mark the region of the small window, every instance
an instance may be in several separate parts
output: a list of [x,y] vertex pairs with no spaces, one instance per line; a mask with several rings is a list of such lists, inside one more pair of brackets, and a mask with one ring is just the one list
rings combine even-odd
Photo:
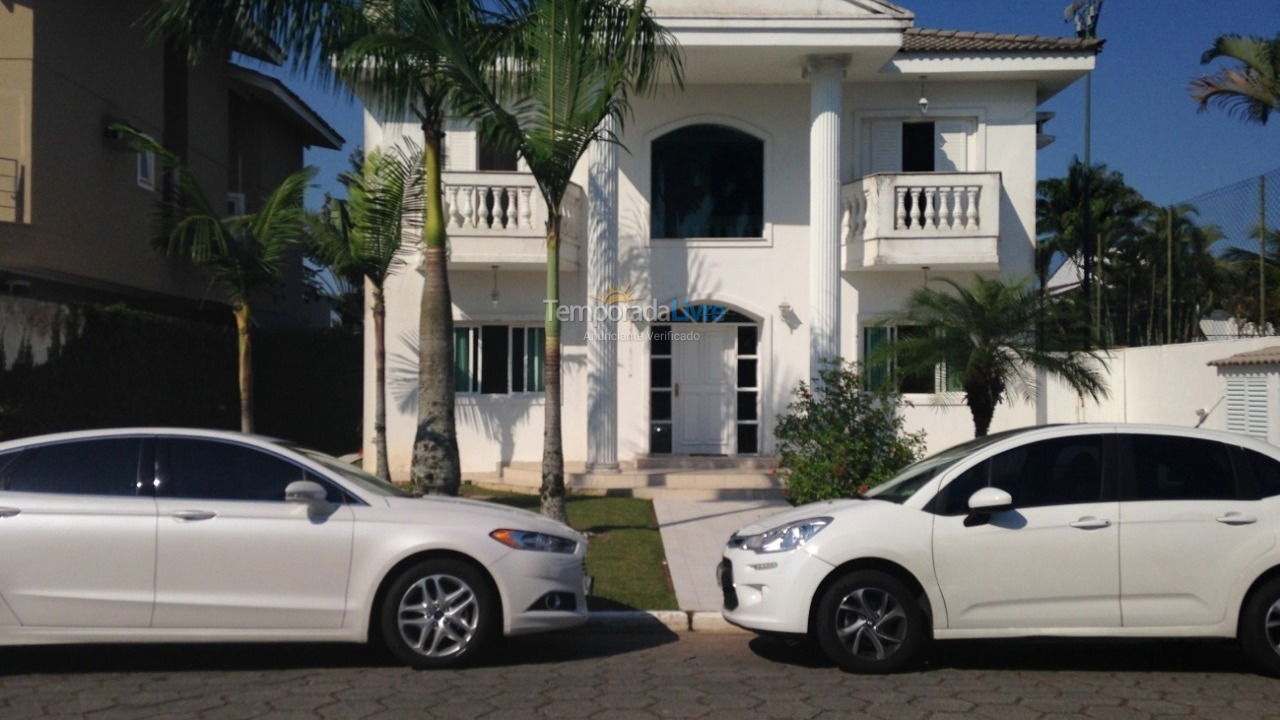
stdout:
[[455,389],[459,393],[495,394],[544,392],[545,352],[545,330],[541,327],[513,327],[505,325],[455,327],[454,336]]
[[1233,499],[1237,496],[1235,479],[1227,445],[1215,441],[1193,438],[1138,434],[1127,435],[1129,444],[1132,482],[1132,500],[1190,500]]
[[137,152],[137,162],[136,177],[137,185],[142,188],[147,190],[154,191],[156,186],[156,162],[154,152],[145,150]]
[[672,362],[673,348],[672,327],[668,325],[657,325],[652,327],[650,338],[650,413],[649,448],[651,454],[670,454],[673,449],[672,434],[673,420]]
[[7,473],[5,489],[9,491],[108,496],[128,496],[137,494],[139,478],[140,439],[122,438],[70,442],[41,446],[31,450]]
[[[1280,494],[1280,462],[1271,457],[1252,450],[1244,449],[1242,451],[1251,469],[1261,497],[1272,497]],[[4,460],[0,458],[0,465]]]
[[1045,440],[1034,442],[1003,452],[976,465],[949,482],[931,503],[931,511],[941,515],[962,515],[968,513],[968,498],[983,487],[995,487],[1010,493],[1015,508],[1094,503],[1103,500],[1103,451],[1102,438],[1096,434]]
[[339,489],[307,473],[302,467],[282,458],[255,448],[226,442],[197,439],[171,439],[166,442],[167,455],[162,474],[161,494],[168,497],[236,501],[265,501],[284,502],[286,486],[295,481],[306,479],[318,482],[329,489],[329,502],[341,503],[344,496]]
[[227,204],[227,214],[234,217],[246,214],[246,197],[244,193],[238,192],[228,192],[226,196]]
[[749,134],[723,125],[699,124],[679,128],[653,141],[651,163],[651,230],[653,237],[673,239],[696,238],[750,238],[763,236],[764,223],[764,142]]
[[892,326],[873,326],[865,327],[863,333],[863,363],[864,381],[867,387],[872,389],[891,388],[900,393],[926,394],[963,391],[963,378],[961,373],[964,363],[962,358],[944,358],[931,370],[916,372],[907,372],[901,369],[893,356],[874,361],[870,360],[880,347],[907,339],[920,337],[929,332],[925,327],[904,325]]

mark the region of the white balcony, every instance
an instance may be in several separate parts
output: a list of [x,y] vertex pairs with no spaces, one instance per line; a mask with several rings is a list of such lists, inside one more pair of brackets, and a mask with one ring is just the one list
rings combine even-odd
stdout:
[[939,270],[995,270],[999,268],[998,243],[999,238],[1001,175],[996,172],[976,173],[878,173],[845,185],[843,189],[843,267],[846,271],[867,270],[917,270],[923,267]]
[[[445,211],[449,241],[451,266],[462,270],[492,267],[532,269],[545,266],[547,207],[531,174],[518,172],[451,172],[443,172]],[[578,185],[570,185],[563,204],[562,213],[560,261],[562,271],[577,270],[579,247],[585,234],[585,211],[583,191]]]

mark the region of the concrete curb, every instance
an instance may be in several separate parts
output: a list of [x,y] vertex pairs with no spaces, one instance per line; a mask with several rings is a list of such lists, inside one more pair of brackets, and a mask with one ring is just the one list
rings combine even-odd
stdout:
[[704,611],[661,610],[657,611],[596,611],[590,613],[585,629],[602,632],[655,632],[659,631],[676,632],[733,633],[747,634],[749,632],[726,622],[718,611]]

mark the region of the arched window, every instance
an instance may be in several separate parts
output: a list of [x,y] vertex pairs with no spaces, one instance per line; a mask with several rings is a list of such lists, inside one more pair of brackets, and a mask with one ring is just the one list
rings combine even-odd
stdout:
[[725,126],[712,124],[697,124],[679,128],[656,139],[652,142],[651,235],[657,238],[728,238],[761,237],[764,224],[764,142],[748,133]]

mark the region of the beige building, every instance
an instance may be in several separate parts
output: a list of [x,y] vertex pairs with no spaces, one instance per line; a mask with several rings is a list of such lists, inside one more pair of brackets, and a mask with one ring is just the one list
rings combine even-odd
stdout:
[[[218,299],[199,272],[150,248],[155,229],[154,204],[163,184],[153,156],[136,152],[106,130],[114,123],[124,123],[148,133],[188,160],[211,198],[224,198],[229,212],[253,212],[265,192],[302,166],[305,147],[341,148],[344,140],[310,108],[278,80],[212,56],[191,67],[182,53],[167,52],[161,43],[149,42],[139,21],[151,0],[15,0],[0,4],[0,292],[56,301],[120,302],[175,314],[214,310]],[[258,317],[270,324],[327,324],[328,308],[318,303],[304,303],[300,257]]]

